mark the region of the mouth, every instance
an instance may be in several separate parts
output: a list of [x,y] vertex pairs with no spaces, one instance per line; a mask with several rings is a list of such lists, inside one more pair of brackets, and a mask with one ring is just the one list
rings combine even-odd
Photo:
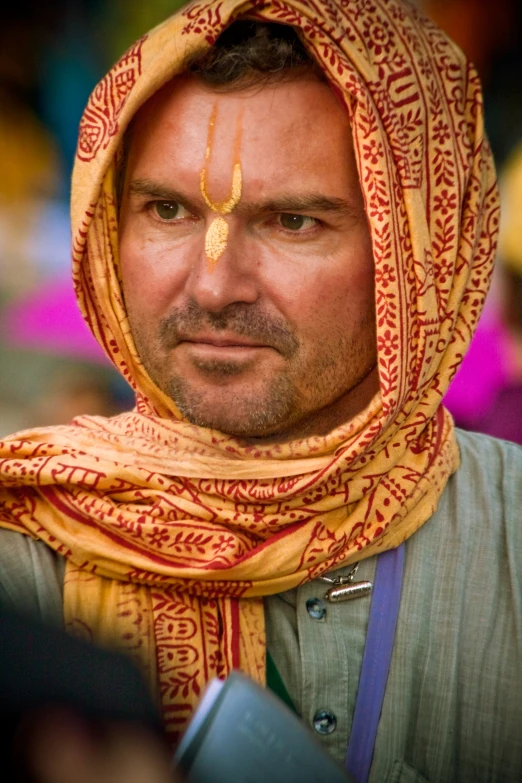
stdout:
[[207,360],[229,362],[243,362],[250,361],[263,350],[271,350],[271,346],[242,336],[232,335],[220,336],[203,334],[184,338],[178,342],[178,347],[188,352],[193,358],[201,361]]
[[214,348],[266,348],[270,347],[261,343],[252,342],[249,340],[245,340],[237,337],[229,339],[211,338],[197,337],[199,338],[192,338],[189,340],[182,340],[181,342],[189,343],[193,345],[207,345],[214,346]]
[[185,337],[180,340],[180,343],[187,343],[195,345],[205,345],[212,346],[216,348],[262,348],[271,347],[263,343],[253,340],[243,336],[231,335],[222,335],[224,336],[200,334],[193,337]]

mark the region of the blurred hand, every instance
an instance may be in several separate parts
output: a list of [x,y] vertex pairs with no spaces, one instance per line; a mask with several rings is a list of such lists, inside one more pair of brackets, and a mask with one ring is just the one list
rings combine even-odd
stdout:
[[17,743],[17,756],[23,759],[23,766],[33,783],[181,783],[181,778],[171,769],[171,755],[163,742],[150,731],[142,726],[120,722],[106,722],[94,725],[69,709],[56,707],[34,713],[25,721],[18,734]]

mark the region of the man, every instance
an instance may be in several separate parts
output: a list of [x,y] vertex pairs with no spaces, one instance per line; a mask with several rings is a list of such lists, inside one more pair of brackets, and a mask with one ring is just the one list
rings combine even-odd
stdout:
[[441,32],[402,1],[244,4],[231,0],[188,7],[133,46],[94,92],[82,120],[73,189],[74,272],[80,305],[96,337],[137,392],[137,410],[113,419],[80,417],[71,426],[15,435],[2,445],[3,589],[11,603],[31,602],[52,618],[63,610],[68,630],[122,648],[139,661],[161,699],[166,726],[173,743],[184,729],[206,682],[237,667],[283,693],[332,754],[359,780],[518,780],[522,774],[520,572],[516,564],[522,543],[516,521],[522,457],[516,446],[456,431],[440,401],[472,336],[488,286],[495,247],[498,205],[493,165],[482,125],[480,89],[474,71]]

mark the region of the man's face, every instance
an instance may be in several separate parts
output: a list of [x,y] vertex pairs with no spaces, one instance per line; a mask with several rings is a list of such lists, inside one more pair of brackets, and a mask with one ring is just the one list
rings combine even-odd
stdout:
[[[219,93],[188,77],[176,80],[155,95],[137,114],[131,133],[120,219],[120,253],[125,301],[138,353],[151,378],[177,405],[188,421],[241,437],[281,441],[324,434],[359,413],[378,389],[372,251],[347,114],[327,85],[312,76],[243,91]],[[234,167],[239,164],[242,176],[239,201],[229,214],[217,211],[231,196]],[[217,217],[228,225],[228,236],[208,240],[207,231]]]

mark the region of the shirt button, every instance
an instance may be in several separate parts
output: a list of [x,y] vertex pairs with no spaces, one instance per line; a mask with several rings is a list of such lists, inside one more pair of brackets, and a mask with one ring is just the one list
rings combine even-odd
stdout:
[[337,722],[336,716],[332,713],[326,710],[318,710],[313,717],[313,725],[317,733],[324,735],[330,734],[335,730]]
[[315,598],[309,598],[306,603],[306,608],[311,618],[315,620],[321,620],[325,618],[327,610],[325,603],[321,599]]

